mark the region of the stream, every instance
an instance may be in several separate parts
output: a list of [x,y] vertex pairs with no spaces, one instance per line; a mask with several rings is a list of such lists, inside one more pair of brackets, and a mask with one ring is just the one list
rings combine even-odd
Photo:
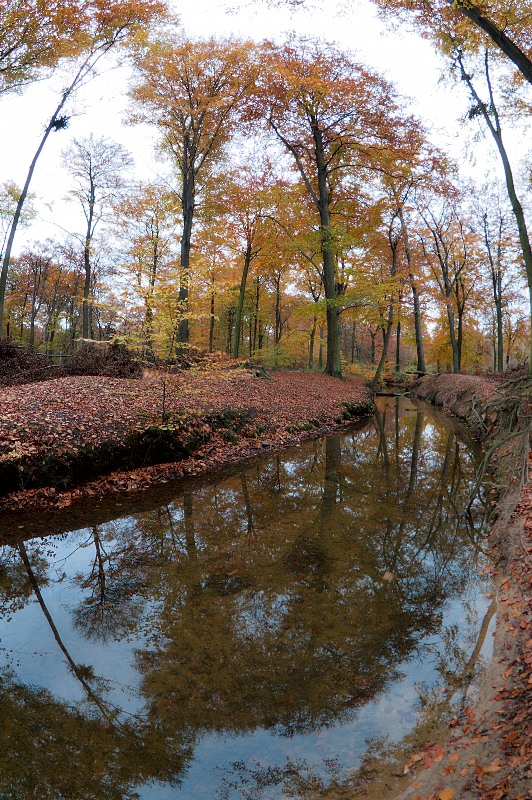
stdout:
[[372,789],[375,777],[401,772],[407,756],[427,742],[445,738],[448,719],[469,703],[479,674],[490,655],[493,608],[482,547],[486,518],[482,497],[473,507],[473,521],[463,513],[479,457],[453,422],[428,406],[405,398],[380,398],[373,420],[240,466],[207,480],[185,480],[131,499],[119,497],[74,516],[68,512],[42,523],[41,537],[8,539],[0,548],[0,798],[12,800],[269,800],[334,796],[344,787],[364,787],[368,796],[382,797],[382,788]]

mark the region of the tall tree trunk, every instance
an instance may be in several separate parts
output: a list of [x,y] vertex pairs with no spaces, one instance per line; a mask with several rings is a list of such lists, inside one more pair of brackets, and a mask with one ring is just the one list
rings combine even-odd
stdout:
[[231,352],[231,347],[233,327],[234,313],[234,309],[229,307],[227,317],[227,332],[226,347],[226,351],[230,356]]
[[[21,312],[19,330],[19,336],[20,342],[22,345],[24,328],[25,313],[28,297],[28,293],[25,293],[22,307]],[[9,337],[9,331],[8,333],[8,339]]]
[[244,256],[244,260],[240,286],[239,296],[235,314],[234,330],[233,337],[232,358],[237,359],[239,354],[240,338],[241,334],[243,309],[244,305],[247,279],[250,265],[252,258],[252,243],[248,242]]
[[415,279],[413,268],[413,260],[410,245],[408,231],[405,221],[402,207],[399,207],[398,212],[399,218],[404,239],[406,259],[407,259],[409,282],[411,287],[413,302],[417,363],[417,372],[420,374],[425,374],[426,370],[423,341],[420,301],[416,278]]
[[452,307],[452,302],[449,296],[446,297],[446,306],[449,329],[449,334],[452,353],[452,359],[453,373],[460,373],[460,362],[458,346],[456,335],[455,326],[454,311]]
[[277,347],[282,335],[281,302],[280,281],[280,274],[276,276],[275,287],[275,322],[274,343]]
[[257,275],[255,282],[256,285],[255,292],[254,323],[253,330],[253,355],[257,349],[257,338],[259,318],[259,312],[260,290],[260,279]]
[[177,339],[180,345],[187,345],[189,341],[189,323],[188,319],[190,255],[193,219],[194,218],[195,196],[194,154],[191,149],[190,139],[186,135],[184,144],[183,155],[182,215],[183,230],[180,245],[180,265],[181,271],[178,301],[181,317],[178,328]]
[[386,328],[384,334],[384,338],[382,351],[378,366],[373,378],[370,383],[370,388],[374,390],[381,377],[387,357],[387,354],[393,326],[394,312],[394,302],[393,298],[389,305],[388,314],[388,318]]
[[323,268],[323,281],[326,304],[327,338],[327,358],[325,372],[329,375],[336,377],[342,377],[340,344],[340,331],[337,301],[337,289],[329,204],[330,200],[327,182],[327,167],[322,132],[317,124],[313,124],[313,133],[318,180],[318,189],[320,224],[321,249]]
[[315,338],[317,326],[317,319],[318,318],[314,317],[310,334],[309,341],[309,350],[308,369],[313,371],[314,365],[314,356]]
[[497,365],[496,369],[500,372],[504,371],[504,353],[503,330],[502,297],[502,274],[500,268],[494,278],[494,284],[496,288],[494,292],[495,296],[496,316],[497,344]]
[[[464,67],[462,57],[458,56],[458,62],[460,66],[462,79],[466,83],[495,142],[500,156],[503,167],[508,196],[512,207],[518,230],[521,249],[527,277],[529,308],[529,317],[531,333],[529,339],[528,374],[532,376],[532,249],[522,206],[519,200],[516,189],[511,166],[502,136],[502,131],[492,89],[489,68],[489,59],[488,54],[486,50],[485,61],[485,72],[490,97],[489,110],[487,104],[482,102],[471,80]],[[493,122],[490,114],[494,115]]]
[[400,350],[401,328],[401,322],[399,317],[397,322],[396,329],[396,344],[395,367],[395,371],[399,372],[401,367],[400,358]]
[[495,326],[493,331],[494,353],[494,371],[504,372],[503,320],[502,309],[502,280],[501,259],[501,241],[503,234],[503,223],[501,217],[499,220],[499,226],[497,252],[495,257],[493,253],[491,238],[488,223],[488,216],[486,212],[483,216],[483,223],[484,241],[490,266],[493,296],[495,308]]
[[149,355],[153,357],[154,351],[153,312],[153,299],[158,268],[158,252],[157,239],[155,239],[153,253],[149,275],[148,288],[148,292],[145,301],[145,338],[146,350]]
[[92,279],[91,254],[91,246],[93,234],[93,229],[95,202],[95,186],[91,173],[90,180],[90,190],[87,223],[83,254],[84,274],[82,313],[82,337],[85,339],[91,338],[92,317],[89,301]]
[[210,306],[210,313],[209,336],[209,351],[211,354],[214,350],[214,340],[215,318],[215,295],[214,280],[211,287]]

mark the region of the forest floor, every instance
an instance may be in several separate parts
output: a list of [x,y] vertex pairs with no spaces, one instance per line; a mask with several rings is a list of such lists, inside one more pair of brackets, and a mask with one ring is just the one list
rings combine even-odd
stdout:
[[0,389],[0,511],[17,511],[23,508],[64,508],[80,498],[127,491],[137,491],[187,475],[199,475],[233,462],[321,435],[350,420],[369,415],[373,406],[370,392],[359,379],[338,380],[319,373],[272,372],[270,378],[256,378],[248,368],[220,366],[202,370],[191,369],[177,374],[152,373],[139,380],[101,377],[69,377]]
[[[521,481],[523,470],[522,459],[512,455],[508,441],[505,477],[507,485],[494,503],[495,519],[489,534],[488,548],[492,558],[492,570],[497,619],[494,635],[494,652],[476,698],[450,723],[448,742],[428,742],[420,752],[412,753],[409,762],[401,766],[404,778],[391,777],[381,789],[380,798],[392,797],[403,800],[529,800],[532,796],[532,481]],[[442,375],[419,380],[416,393],[420,398],[434,402],[449,413],[467,421],[475,433],[489,445],[489,421],[481,411],[482,405],[512,392],[512,385],[501,383],[500,379],[469,376]],[[365,792],[356,791],[349,797],[361,797]]]

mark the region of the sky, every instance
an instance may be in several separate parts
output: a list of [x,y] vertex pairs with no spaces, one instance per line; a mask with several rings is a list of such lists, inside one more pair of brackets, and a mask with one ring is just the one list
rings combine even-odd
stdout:
[[[430,44],[412,32],[390,30],[378,16],[370,0],[357,0],[348,9],[342,0],[319,0],[294,10],[268,7],[268,3],[241,1],[241,5],[228,12],[226,3],[215,0],[174,0],[173,5],[178,13],[185,32],[192,37],[233,36],[258,40],[269,38],[281,39],[292,30],[336,43],[394,83],[414,113],[423,119],[436,143],[456,158],[465,159],[463,130],[456,121],[466,108],[465,101],[457,90],[441,82],[446,64],[434,54]],[[63,164],[62,152],[75,137],[84,137],[91,132],[120,142],[129,150],[135,161],[134,175],[147,181],[164,172],[164,165],[154,158],[155,131],[143,126],[126,125],[128,102],[127,96],[128,70],[124,67],[113,68],[109,65],[76,99],[69,129],[51,134],[37,167],[31,189],[37,196],[38,218],[30,230],[18,232],[14,249],[16,253],[32,240],[63,236],[63,231],[80,234],[83,229],[82,210],[73,202],[65,202],[69,187],[69,178]],[[43,129],[55,106],[54,80],[32,85],[22,96],[2,98],[2,124],[0,128],[0,182],[10,179],[21,185]]]

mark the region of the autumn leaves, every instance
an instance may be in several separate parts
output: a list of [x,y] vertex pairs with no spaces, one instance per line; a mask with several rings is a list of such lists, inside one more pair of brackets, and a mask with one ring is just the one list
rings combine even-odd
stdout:
[[[198,211],[208,232],[220,196],[232,197],[225,219],[244,216],[247,222],[241,230],[242,253],[240,290],[228,339],[233,357],[239,354],[242,314],[250,263],[266,243],[256,244],[260,228],[270,227],[268,239],[284,234],[285,267],[294,268],[299,260],[305,262],[295,282],[306,281],[308,269],[323,289],[321,312],[325,316],[327,332],[326,371],[332,375],[341,375],[340,316],[344,307],[352,307],[351,299],[343,300],[349,282],[339,278],[340,263],[346,261],[370,223],[371,214],[361,214],[362,196],[376,201],[386,191],[380,176],[417,157],[412,149],[423,145],[415,135],[418,123],[402,114],[392,86],[333,46],[293,35],[285,44],[224,41],[192,42],[170,33],[163,39],[146,40],[139,45],[136,62],[139,76],[132,92],[135,103],[134,119],[157,125],[162,149],[174,164],[181,215],[180,283],[178,299],[182,316],[176,337],[182,345],[189,341],[191,254],[204,235]],[[253,163],[243,164],[228,147],[248,148]],[[240,179],[226,167],[234,163]],[[238,184],[245,194],[236,198]],[[320,288],[312,299],[322,298]]]
[[[14,0],[6,3],[5,25],[0,30],[0,91],[10,91],[62,64],[71,79],[47,124],[22,188],[0,186],[0,214],[9,219],[0,278],[0,314],[7,293],[2,330],[33,346],[69,350],[76,339],[107,338],[117,334],[148,357],[172,355],[191,346],[261,359],[270,365],[317,366],[338,377],[350,361],[377,385],[394,348],[396,372],[407,364],[421,374],[431,365],[443,369],[502,368],[523,358],[526,321],[521,318],[516,237],[496,202],[472,209],[470,186],[457,182],[455,165],[429,141],[427,132],[388,82],[335,45],[293,34],[280,43],[224,39],[190,40],[159,4],[94,0],[80,5]],[[132,70],[130,122],[150,127],[164,166],[156,180],[126,183],[128,155],[110,140],[94,136],[76,139],[71,149],[72,196],[81,203],[86,225],[75,241],[46,243],[14,260],[11,256],[15,233],[25,220],[30,181],[49,134],[67,125],[71,100],[103,58],[117,44],[127,44]],[[68,281],[48,283],[47,295],[62,294],[47,317],[37,310],[47,305],[33,297],[38,264],[50,259],[56,262],[48,274],[68,274]],[[39,38],[23,17],[30,12],[42,22]],[[405,3],[384,4],[389,13],[399,14]],[[432,3],[440,16],[445,18],[445,4]],[[47,321],[54,317],[53,337]]]

